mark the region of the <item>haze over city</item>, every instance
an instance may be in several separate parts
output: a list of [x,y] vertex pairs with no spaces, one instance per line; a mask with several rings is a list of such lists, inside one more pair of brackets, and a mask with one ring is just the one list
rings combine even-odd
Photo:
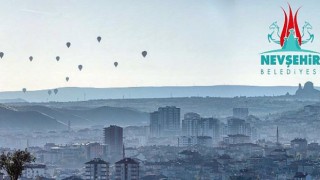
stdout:
[[182,0],[123,0],[66,0],[62,1],[34,0],[1,1],[0,23],[0,180],[241,180],[320,180],[320,142],[319,138],[320,118],[320,64],[319,13],[316,0],[292,1],[206,0],[202,1]]

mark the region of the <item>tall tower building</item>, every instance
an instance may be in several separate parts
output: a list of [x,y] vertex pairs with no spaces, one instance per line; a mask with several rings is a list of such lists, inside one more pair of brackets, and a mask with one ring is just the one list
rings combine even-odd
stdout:
[[112,125],[110,127],[104,128],[104,142],[107,146],[108,145],[109,152],[109,156],[113,159],[115,160],[123,158],[122,157],[123,139],[123,128],[118,126]]
[[167,107],[162,107],[158,108],[159,116],[159,121],[161,129],[161,134],[164,135],[175,135],[179,133],[180,129],[180,108],[176,108],[175,106],[165,106]]
[[115,173],[115,180],[138,180],[139,178],[139,163],[134,160],[135,159],[129,158],[125,158],[115,163],[116,172]]
[[150,113],[150,137],[160,137],[160,134],[161,126],[159,122],[159,112],[157,111]]
[[214,143],[218,143],[220,139],[220,121],[218,119],[214,118],[201,118],[199,122],[198,123],[198,135],[201,136],[207,136],[212,137],[212,139]]
[[106,162],[99,158],[96,158],[90,161],[85,163],[85,179],[88,180],[98,180],[96,179],[103,180],[109,180],[109,163]]
[[235,135],[240,134],[245,135],[246,133],[246,125],[245,120],[236,118],[231,118],[227,120],[228,131],[228,135]]
[[200,120],[200,115],[196,113],[187,113],[184,115],[184,119],[182,121],[182,134],[185,136],[198,136],[198,123]]
[[151,136],[157,137],[158,136],[170,136],[179,134],[180,130],[180,108],[176,108],[175,106],[165,106],[167,107],[162,107],[158,108],[158,111],[156,111],[150,114],[150,130]]
[[233,108],[233,117],[243,119],[247,118],[249,114],[249,109],[247,108]]

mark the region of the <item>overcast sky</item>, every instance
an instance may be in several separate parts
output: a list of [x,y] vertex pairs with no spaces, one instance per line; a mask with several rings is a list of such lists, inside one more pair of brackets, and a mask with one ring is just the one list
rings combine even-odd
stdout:
[[[83,87],[122,87],[145,86],[220,85],[230,84],[239,85],[297,85],[311,79],[317,85],[320,76],[273,76],[268,77],[259,75],[260,65],[260,58],[259,53],[277,48],[276,44],[271,44],[267,42],[268,26],[276,20],[281,27],[283,20],[283,14],[280,7],[287,8],[287,1],[215,0],[107,0],[1,0],[0,23],[0,50],[6,54],[0,61],[0,91],[19,90],[25,87],[30,90],[70,86]],[[314,0],[289,1],[294,10],[302,6],[299,17],[299,25],[307,21],[313,25],[312,31],[315,35],[315,42],[305,47],[320,52],[320,13],[317,9],[318,1]],[[141,53],[144,49],[148,51],[147,57],[143,58]],[[69,41],[73,44],[68,50],[65,43]],[[101,44],[96,41],[97,35],[102,37]],[[80,72],[77,68],[80,63],[84,69]],[[58,63],[55,59],[56,55],[62,57]],[[112,65],[116,60],[119,64],[117,68]],[[33,62],[29,62],[28,56],[33,56]],[[64,81],[66,76],[71,77],[69,82]]]

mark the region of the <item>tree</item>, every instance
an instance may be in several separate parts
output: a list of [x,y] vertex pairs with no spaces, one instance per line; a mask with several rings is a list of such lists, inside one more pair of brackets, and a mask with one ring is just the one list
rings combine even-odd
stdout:
[[24,167],[27,163],[30,163],[35,161],[35,157],[28,152],[26,148],[24,151],[20,150],[18,150],[13,153],[10,152],[6,153],[3,152],[0,157],[0,168],[5,170],[10,177],[11,180],[18,180],[18,179],[22,174]]

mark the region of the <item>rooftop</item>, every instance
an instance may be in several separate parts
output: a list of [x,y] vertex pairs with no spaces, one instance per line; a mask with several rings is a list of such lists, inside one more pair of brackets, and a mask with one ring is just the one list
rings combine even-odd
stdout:
[[140,164],[138,162],[131,158],[125,158],[115,163],[116,164]]
[[107,164],[109,163],[99,158],[94,158],[94,159],[90,161],[85,163],[86,164]]

